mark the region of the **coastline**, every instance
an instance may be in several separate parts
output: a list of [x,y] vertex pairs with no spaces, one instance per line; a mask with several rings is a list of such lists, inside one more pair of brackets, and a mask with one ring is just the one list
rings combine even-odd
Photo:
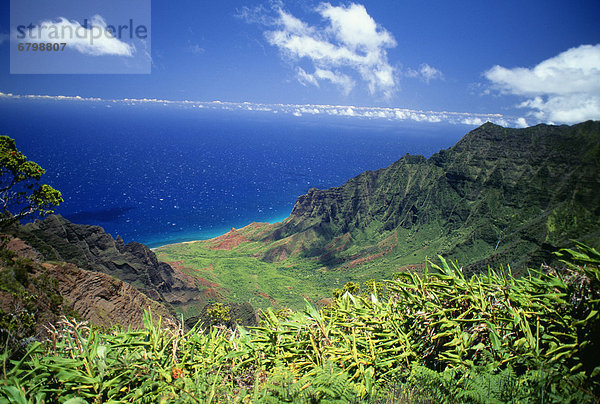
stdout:
[[230,227],[223,227],[207,235],[199,236],[198,233],[189,233],[189,235],[181,235],[180,237],[169,239],[162,241],[141,242],[153,251],[161,247],[170,245],[195,243],[195,242],[213,239],[225,235],[233,229],[237,229],[245,227],[253,223],[264,223],[273,224],[282,222],[289,217],[289,213],[287,216],[279,216],[266,221],[250,221],[243,226],[239,227],[232,226]]

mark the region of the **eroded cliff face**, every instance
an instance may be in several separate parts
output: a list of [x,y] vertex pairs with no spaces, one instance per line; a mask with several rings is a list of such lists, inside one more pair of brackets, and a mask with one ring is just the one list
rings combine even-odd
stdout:
[[5,313],[11,313],[17,317],[23,313],[34,318],[36,331],[33,336],[43,340],[47,335],[47,327],[56,326],[62,314],[74,315],[97,326],[110,327],[117,325],[138,329],[143,327],[143,315],[145,310],[150,310],[155,318],[175,322],[175,318],[170,309],[151,299],[129,284],[104,273],[88,271],[67,263],[46,263],[42,254],[22,240],[14,237],[9,239],[3,247],[16,254],[14,258],[0,264],[2,271],[8,271],[6,263],[26,269],[26,275],[22,275],[19,283],[14,283],[0,291],[0,310]]
[[89,271],[81,269],[72,264],[55,265],[51,264],[43,264],[47,274],[54,276],[58,281],[58,288],[65,301],[71,308],[80,313],[81,317],[93,324],[109,327],[116,325],[130,326],[135,329],[143,328],[143,316],[144,310],[151,310],[153,317],[167,319],[175,322],[175,316],[164,306],[152,300],[129,284],[103,273]]
[[81,225],[72,223],[59,215],[52,215],[43,220],[39,220],[24,226],[18,233],[19,237],[30,244],[48,260],[62,261],[70,263],[87,270],[107,274],[130,284],[153,300],[174,305],[195,303],[199,295],[199,289],[189,277],[165,263],[159,262],[154,252],[144,245],[136,242],[125,244],[120,237],[114,238],[98,226]]
[[[369,254],[406,255],[432,247],[431,254],[443,254],[476,268],[484,268],[491,263],[511,264],[515,266],[536,265],[552,259],[551,252],[574,238],[594,243],[599,240],[600,226],[600,122],[590,121],[572,126],[541,125],[523,129],[509,129],[488,123],[470,132],[453,147],[435,154],[430,158],[407,155],[387,168],[373,172],[366,172],[350,180],[342,186],[325,190],[312,189],[305,195],[298,198],[290,217],[264,238],[267,242],[280,241],[263,255],[268,262],[295,255],[308,257],[327,256],[325,264],[338,265]],[[329,245],[341,236],[351,238],[343,249],[331,254]],[[390,247],[388,242],[382,247],[381,242],[392,237],[398,237],[397,245]]]

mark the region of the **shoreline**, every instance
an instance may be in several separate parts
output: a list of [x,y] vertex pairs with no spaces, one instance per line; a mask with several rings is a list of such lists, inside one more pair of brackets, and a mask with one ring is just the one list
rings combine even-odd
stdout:
[[233,229],[240,229],[245,227],[253,223],[265,223],[272,224],[281,223],[289,217],[289,213],[287,216],[278,217],[271,219],[267,221],[251,221],[241,227],[237,227],[233,226],[228,228],[228,230],[218,230],[211,234],[207,237],[201,238],[192,235],[188,236],[184,236],[168,241],[161,241],[145,243],[144,241],[140,243],[147,246],[150,250],[154,251],[159,248],[170,245],[181,244],[186,244],[193,243],[201,241],[209,240],[220,237],[228,233]]

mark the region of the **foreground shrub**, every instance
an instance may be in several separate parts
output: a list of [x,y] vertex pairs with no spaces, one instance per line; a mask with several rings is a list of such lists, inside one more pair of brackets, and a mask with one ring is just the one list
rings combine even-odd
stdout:
[[321,312],[307,302],[303,312],[278,317],[271,309],[264,312],[261,326],[235,331],[216,327],[206,334],[195,328],[185,334],[177,324],[157,324],[147,312],[144,330],[118,330],[103,334],[75,321],[64,321],[47,343],[33,343],[20,361],[10,360],[4,355],[0,397],[11,402],[98,402],[121,401],[150,402],[403,402],[441,401],[446,402],[592,402],[598,400],[600,367],[597,341],[600,305],[600,253],[580,244],[577,250],[561,250],[560,255],[566,264],[563,270],[543,269],[515,279],[508,270],[490,271],[484,275],[466,278],[460,268],[441,259],[441,265],[431,264],[423,276],[405,272],[386,284],[386,298],[380,300],[377,295],[355,296],[347,291]]

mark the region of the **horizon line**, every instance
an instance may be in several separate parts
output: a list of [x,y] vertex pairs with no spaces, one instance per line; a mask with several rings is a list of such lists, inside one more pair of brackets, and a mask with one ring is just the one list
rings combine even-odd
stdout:
[[479,126],[487,122],[491,122],[507,127],[524,127],[529,126],[525,118],[509,116],[497,113],[473,113],[465,112],[424,110],[407,108],[322,104],[262,103],[243,101],[245,102],[236,102],[216,100],[211,101],[173,100],[154,98],[134,98],[108,99],[96,97],[67,96],[61,95],[41,95],[4,93],[0,91],[0,100],[14,99],[89,102],[100,102],[116,104],[133,105],[149,104],[169,106],[178,106],[228,111],[242,111],[280,113],[300,117],[305,115],[320,116],[327,116],[369,119],[382,119],[390,121],[411,121],[419,123],[446,123],[457,125]]

